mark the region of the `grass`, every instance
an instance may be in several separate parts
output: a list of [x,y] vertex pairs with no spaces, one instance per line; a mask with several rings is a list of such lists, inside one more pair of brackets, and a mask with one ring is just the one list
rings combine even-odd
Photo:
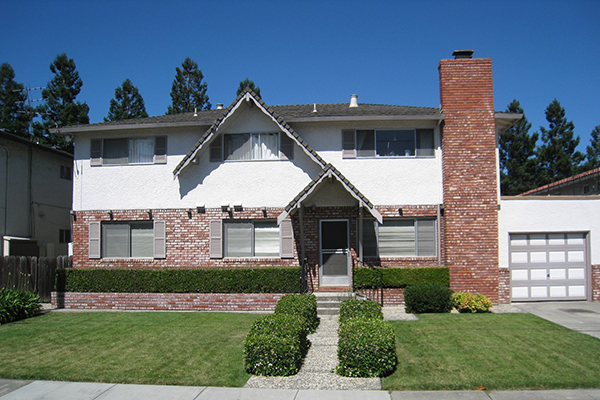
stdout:
[[384,380],[384,387],[388,390],[474,390],[481,386],[494,390],[593,388],[600,388],[600,339],[579,333],[528,314],[419,314],[419,321],[392,322],[397,338],[398,367],[396,371]]
[[167,312],[137,313],[118,312],[66,313],[53,313],[0,326],[0,377],[8,379],[31,379],[73,381],[177,385],[242,387],[250,375],[245,372],[243,362],[243,341],[252,323],[259,316],[254,314],[214,313],[171,313]]

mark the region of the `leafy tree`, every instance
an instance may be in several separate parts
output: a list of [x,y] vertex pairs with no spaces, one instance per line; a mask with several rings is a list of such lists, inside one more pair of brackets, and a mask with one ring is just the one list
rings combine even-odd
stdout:
[[208,110],[212,107],[206,94],[207,84],[202,82],[204,77],[196,62],[187,57],[182,64],[182,68],[176,67],[176,75],[172,85],[171,95],[172,101],[172,105],[168,107],[167,114],[176,114],[194,111],[195,108],[199,110]]
[[[536,187],[537,172],[538,168],[537,160],[535,156],[536,144],[539,136],[537,132],[531,135],[529,133],[531,125],[523,114],[523,118],[502,134],[499,141],[500,149],[501,194],[505,195],[516,195],[527,191]],[[508,106],[506,112],[524,114],[520,104],[515,98]]]
[[126,79],[121,86],[115,89],[115,98],[110,100],[110,105],[107,117],[104,118],[105,121],[113,121],[148,117],[148,113],[146,111],[144,101],[137,87],[133,86],[131,80]]
[[579,136],[574,136],[574,124],[566,119],[564,109],[555,98],[547,108],[545,114],[549,125],[549,129],[540,126],[542,143],[538,150],[538,155],[540,162],[541,171],[539,184],[541,185],[550,183],[573,175],[579,172],[580,165],[584,158],[583,154],[575,150],[580,140]]
[[58,55],[50,67],[51,72],[55,74],[54,78],[47,84],[47,88],[42,91],[42,95],[46,100],[46,104],[40,107],[39,111],[42,117],[42,125],[37,127],[36,134],[42,137],[39,139],[45,144],[67,151],[72,152],[73,148],[71,143],[67,143],[63,138],[50,132],[53,129],[71,125],[84,124],[89,123],[89,106],[85,103],[76,102],[76,97],[80,92],[83,84],[78,72],[76,70],[75,62],[64,53]]
[[591,134],[590,145],[587,146],[586,150],[587,156],[587,160],[584,166],[584,170],[589,170],[600,167],[600,124],[594,128]]
[[243,81],[240,81],[239,86],[236,92],[236,96],[238,96],[245,90],[243,89],[249,88],[254,91],[254,92],[258,97],[262,96],[260,94],[260,87],[256,86],[255,85],[254,81],[250,80],[246,77]]
[[0,128],[10,133],[24,137],[29,137],[28,127],[30,111],[26,103],[27,97],[22,84],[15,82],[15,74],[13,68],[7,63],[0,65]]

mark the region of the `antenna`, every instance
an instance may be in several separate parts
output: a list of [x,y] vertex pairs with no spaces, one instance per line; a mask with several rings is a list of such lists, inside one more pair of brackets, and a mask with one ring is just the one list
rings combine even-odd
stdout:
[[20,92],[26,94],[26,101],[20,101],[15,104],[25,104],[27,105],[26,109],[22,111],[17,112],[22,113],[29,115],[29,131],[30,141],[33,137],[32,124],[34,118],[39,115],[43,115],[43,114],[34,110],[32,103],[46,101],[46,99],[42,97],[36,98],[32,98],[32,92],[40,91],[39,97],[41,93],[47,87],[40,87],[26,88],[26,87],[21,90],[16,88],[13,92]]

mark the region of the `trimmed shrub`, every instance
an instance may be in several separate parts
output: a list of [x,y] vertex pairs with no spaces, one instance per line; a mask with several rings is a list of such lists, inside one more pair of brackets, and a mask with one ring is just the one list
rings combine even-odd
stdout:
[[277,303],[274,312],[276,314],[280,314],[299,315],[305,318],[307,330],[307,333],[311,333],[315,331],[319,324],[319,319],[317,315],[317,306],[316,297],[311,294],[289,294],[282,297]]
[[39,313],[40,305],[41,301],[38,295],[30,292],[6,288],[4,289],[0,289],[0,324],[3,324],[22,319],[33,317]]
[[338,351],[338,365],[336,370],[339,375],[350,377],[382,377],[391,374],[395,369],[397,363],[396,348],[395,344],[396,338],[392,326],[386,321],[373,318],[353,318],[340,325]]
[[350,299],[341,302],[338,317],[341,325],[351,318],[368,318],[383,319],[383,312],[380,304],[374,301],[355,299]]
[[434,267],[432,268],[379,268],[376,270],[369,268],[355,268],[353,273],[354,287],[357,289],[380,288],[380,270],[383,275],[383,288],[404,288],[411,285],[417,285],[434,284],[446,286],[450,286],[449,269],[444,267]]
[[451,311],[454,306],[452,295],[453,291],[446,286],[438,285],[419,285],[415,286],[407,286],[404,291],[404,296],[406,312],[411,313],[446,313]]
[[264,268],[210,268],[188,269],[77,269],[70,268],[57,270],[56,281],[56,290],[60,292],[156,293],[297,293],[301,291],[300,267],[266,267]]
[[469,292],[457,292],[453,294],[454,304],[457,310],[461,313],[482,313],[489,312],[489,310],[494,304],[485,296],[481,294],[474,295]]
[[246,371],[250,374],[272,376],[287,376],[298,373],[309,346],[307,338],[306,320],[303,316],[284,314],[271,314],[255,321],[244,341],[244,359]]

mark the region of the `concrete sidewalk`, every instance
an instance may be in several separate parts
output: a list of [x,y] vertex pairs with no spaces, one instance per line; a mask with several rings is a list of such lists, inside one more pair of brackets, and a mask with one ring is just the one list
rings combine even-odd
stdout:
[[515,399],[534,400],[600,400],[600,389],[582,390],[524,391],[447,391],[425,392],[389,392],[381,390],[305,390],[283,389],[233,388],[174,386],[163,386],[65,382],[0,380],[0,400],[129,400],[133,399],[156,400],[422,400],[427,399],[450,400],[511,400]]

